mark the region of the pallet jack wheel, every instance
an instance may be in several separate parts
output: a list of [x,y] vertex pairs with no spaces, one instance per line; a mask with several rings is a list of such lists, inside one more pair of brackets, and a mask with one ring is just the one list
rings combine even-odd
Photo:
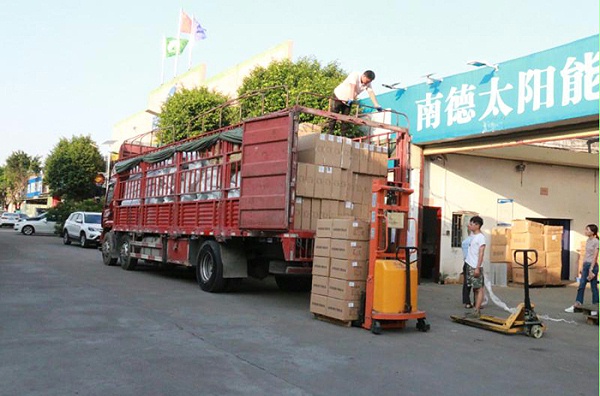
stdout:
[[543,335],[544,332],[542,326],[540,325],[532,325],[529,331],[529,335],[534,338],[536,339],[540,339]]
[[371,325],[371,332],[376,335],[380,335],[382,331],[382,327],[380,322],[375,320],[374,320]]
[[416,327],[419,331],[424,332],[426,332],[430,330],[430,325],[427,321],[426,319],[418,319],[417,322]]

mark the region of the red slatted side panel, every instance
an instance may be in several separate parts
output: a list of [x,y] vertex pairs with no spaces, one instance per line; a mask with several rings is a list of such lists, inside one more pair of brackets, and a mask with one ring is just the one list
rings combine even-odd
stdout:
[[289,185],[290,181],[292,125],[292,119],[288,113],[277,117],[257,120],[246,123],[244,127],[244,141],[242,149],[242,162],[241,195],[239,205],[239,228],[247,230],[287,230],[289,226],[288,213],[290,194]]

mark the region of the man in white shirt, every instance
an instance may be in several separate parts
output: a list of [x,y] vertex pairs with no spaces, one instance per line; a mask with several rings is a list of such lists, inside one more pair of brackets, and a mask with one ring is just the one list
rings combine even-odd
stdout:
[[[346,115],[350,114],[352,104],[361,93],[366,90],[373,103],[373,106],[379,111],[383,110],[379,104],[371,87],[371,83],[375,78],[375,73],[370,70],[366,70],[362,75],[357,72],[350,73],[343,82],[338,85],[334,90],[334,98],[331,111],[335,113],[340,113]],[[348,125],[342,122],[341,127],[341,135],[346,137],[348,130]],[[333,133],[335,126],[336,120],[332,119],[329,123],[329,133]]]
[[483,301],[484,289],[483,260],[486,243],[484,235],[481,232],[481,228],[483,224],[483,219],[479,216],[473,216],[468,225],[468,229],[472,234],[472,238],[468,248],[467,255],[465,262],[468,264],[467,285],[473,288],[476,295],[475,305],[475,309],[473,313],[468,316],[478,318],[480,317],[480,309]]

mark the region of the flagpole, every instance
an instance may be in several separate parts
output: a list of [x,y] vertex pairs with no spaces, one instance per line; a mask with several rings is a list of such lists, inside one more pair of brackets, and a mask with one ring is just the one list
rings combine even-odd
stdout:
[[161,85],[163,84],[164,80],[165,64],[166,54],[166,37],[164,34],[162,38],[161,53],[162,62],[161,69],[161,77],[160,81]]
[[193,31],[194,25],[195,16],[192,14],[191,19],[191,26],[189,38],[190,40],[190,47],[188,61],[188,70],[190,70],[192,65],[192,55],[195,44],[195,32]]
[[180,44],[181,34],[181,21],[183,10],[184,9],[180,8],[179,19],[178,26],[177,45],[177,49],[175,61],[174,66],[174,79],[177,75],[178,58],[179,56],[180,48],[181,42]]

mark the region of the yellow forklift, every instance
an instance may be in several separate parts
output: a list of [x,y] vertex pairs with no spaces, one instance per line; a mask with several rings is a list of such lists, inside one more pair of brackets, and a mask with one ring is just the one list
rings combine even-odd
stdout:
[[[515,312],[505,319],[488,315],[481,315],[479,319],[464,317],[466,316],[452,315],[451,319],[458,323],[506,334],[524,334],[532,337],[538,339],[542,337],[546,329],[545,324],[541,322],[534,310],[534,305],[530,302],[528,268],[536,263],[538,259],[538,254],[536,250],[532,249],[518,249],[513,252],[514,262],[523,267],[524,275],[524,303],[520,303],[517,307]],[[532,262],[529,263],[530,254],[534,257]]]

